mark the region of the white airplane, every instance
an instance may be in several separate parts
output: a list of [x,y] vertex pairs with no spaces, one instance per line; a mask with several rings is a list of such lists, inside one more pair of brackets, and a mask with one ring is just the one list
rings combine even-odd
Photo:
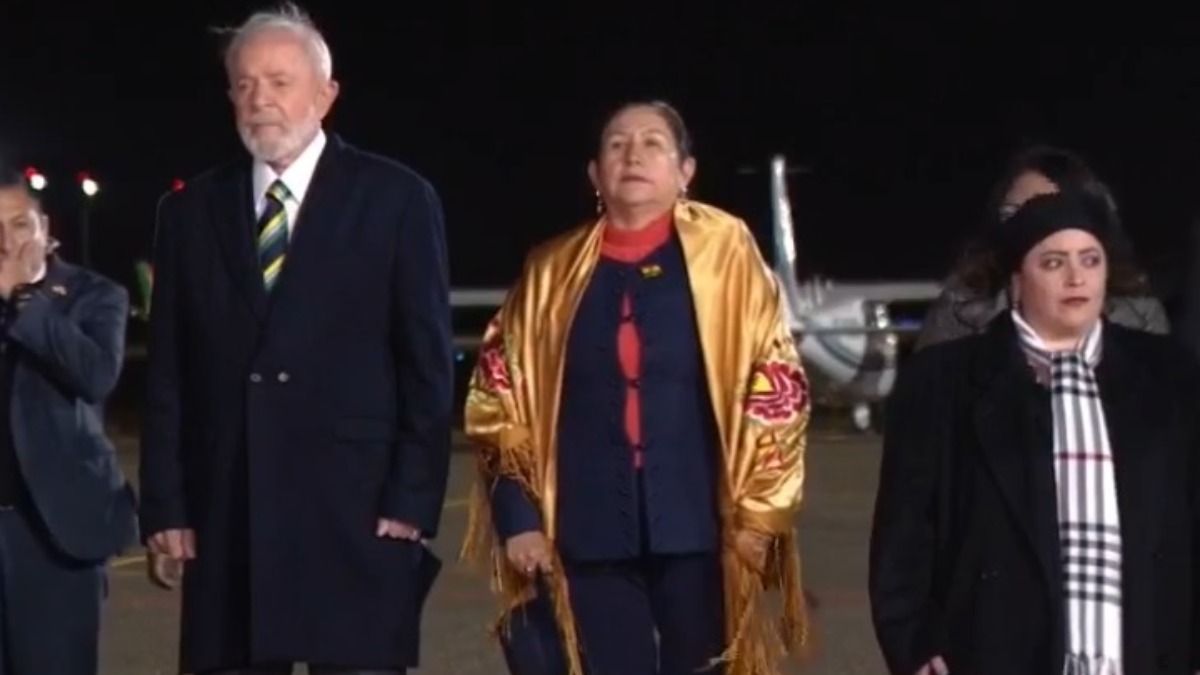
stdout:
[[[770,193],[772,208],[773,270],[782,286],[789,323],[814,389],[825,402],[849,403],[853,426],[860,431],[868,431],[879,426],[881,404],[890,392],[895,379],[900,334],[917,330],[914,326],[893,326],[888,306],[889,302],[925,302],[934,300],[941,290],[939,282],[896,281],[836,283],[818,278],[802,281],[797,278],[795,234],[786,180],[789,170],[784,156],[775,156],[770,163]],[[495,308],[503,302],[506,290],[497,288],[462,288],[451,291],[451,301],[455,308]],[[469,348],[478,344],[479,337],[458,336],[455,341],[458,348]]]
[[928,302],[936,298],[941,290],[938,282],[891,281],[840,283],[814,278],[802,282],[797,278],[795,234],[786,178],[789,173],[785,158],[778,155],[771,160],[770,185],[772,208],[773,269],[783,288],[789,322],[814,390],[826,401],[837,401],[850,404],[852,423],[861,432],[880,426],[882,402],[891,391],[896,375],[900,333],[917,331],[917,326],[898,327],[892,324],[888,302]]

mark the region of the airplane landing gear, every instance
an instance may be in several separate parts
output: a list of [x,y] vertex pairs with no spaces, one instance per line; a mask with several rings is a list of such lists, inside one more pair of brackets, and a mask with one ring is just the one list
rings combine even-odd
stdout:
[[879,404],[869,403],[862,402],[854,405],[851,412],[851,420],[854,428],[858,433],[878,432],[882,432],[883,412],[883,406]]
[[872,415],[871,406],[867,403],[856,403],[852,409],[852,422],[855,430],[861,433],[865,433],[871,430],[872,422]]

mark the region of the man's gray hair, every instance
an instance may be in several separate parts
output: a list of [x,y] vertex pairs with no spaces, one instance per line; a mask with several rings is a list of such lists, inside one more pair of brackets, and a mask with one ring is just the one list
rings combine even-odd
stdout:
[[238,51],[248,40],[263,32],[277,30],[289,31],[301,38],[318,72],[326,80],[331,79],[333,73],[332,54],[324,38],[309,15],[302,9],[292,2],[285,2],[274,9],[256,12],[238,27],[219,29],[218,32],[230,36],[225,52],[226,68],[230,69]]

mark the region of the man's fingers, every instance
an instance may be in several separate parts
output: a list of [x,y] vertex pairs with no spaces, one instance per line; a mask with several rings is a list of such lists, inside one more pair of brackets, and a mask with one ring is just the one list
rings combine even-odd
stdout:
[[196,548],[194,531],[188,530],[169,530],[157,533],[151,537],[147,543],[147,548],[156,554],[178,560],[190,560],[196,558]]
[[163,589],[172,590],[178,586],[183,574],[183,562],[163,555],[151,553],[148,558],[148,570],[151,581]]
[[151,550],[160,555],[166,556],[175,557],[180,548],[177,533],[173,531],[167,531],[155,534],[149,542]]
[[401,528],[399,524],[391,520],[382,518],[378,520],[376,534],[380,537],[401,538]]
[[181,557],[186,560],[193,560],[196,556],[196,547],[194,531],[189,529],[183,531],[180,538],[181,548]]
[[184,558],[183,537],[181,532],[177,530],[171,530],[166,533],[166,548],[168,556],[173,559],[178,560]]
[[388,519],[380,518],[377,524],[376,535],[380,537],[388,537],[413,541],[418,541],[420,538],[420,532],[415,528],[404,523]]
[[935,656],[933,659],[919,670],[916,675],[949,675],[949,670],[941,656]]
[[154,548],[159,549],[165,552],[167,545],[169,531],[161,531],[163,532],[158,532],[152,535],[149,540],[149,545]]

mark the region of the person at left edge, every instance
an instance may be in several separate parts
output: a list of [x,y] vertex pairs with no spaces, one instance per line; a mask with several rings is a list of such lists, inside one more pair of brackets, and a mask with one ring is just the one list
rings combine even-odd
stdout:
[[0,404],[0,671],[0,675],[93,675],[98,672],[98,648],[102,605],[106,590],[105,561],[136,542],[135,498],[103,427],[103,404],[118,381],[122,366],[129,301],[126,289],[102,276],[67,263],[52,253],[48,219],[20,171],[2,170],[0,183],[0,394],[7,400]]
[[440,203],[429,182],[397,162],[352,147],[321,128],[337,94],[329,48],[312,21],[295,6],[254,14],[233,33],[225,58],[237,126],[249,156],[195,178],[162,201],[157,226],[141,473],[143,525],[155,577],[170,584],[172,567],[182,566],[181,671],[193,673],[289,673],[298,662],[315,674],[397,674],[417,665],[421,605],[430,584],[428,539],[437,535],[448,473],[453,377],[447,252]]

